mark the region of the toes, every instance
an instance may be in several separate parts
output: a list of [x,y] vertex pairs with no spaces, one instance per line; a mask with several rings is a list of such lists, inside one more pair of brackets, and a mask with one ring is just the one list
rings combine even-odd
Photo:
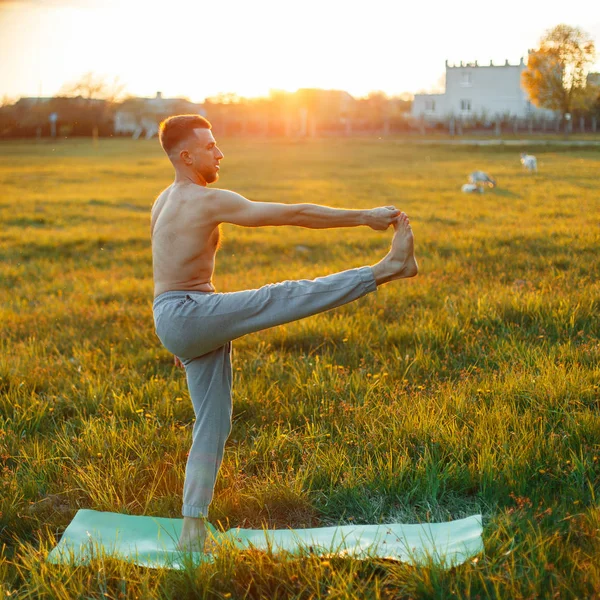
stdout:
[[400,227],[404,231],[410,231],[411,229],[410,224],[410,220],[406,213],[402,212],[396,218],[393,223],[394,229],[397,231]]

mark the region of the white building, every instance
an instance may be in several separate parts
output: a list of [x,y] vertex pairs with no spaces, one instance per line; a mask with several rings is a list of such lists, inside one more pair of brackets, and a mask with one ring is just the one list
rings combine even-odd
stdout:
[[553,112],[535,107],[529,100],[527,95],[521,84],[521,73],[527,68],[522,57],[518,65],[510,65],[508,59],[504,65],[480,65],[476,62],[456,65],[450,65],[446,60],[446,91],[441,94],[419,94],[415,95],[411,113],[414,118],[423,118],[428,121],[441,121],[454,117],[466,120],[475,118],[490,121],[501,118],[553,117]]

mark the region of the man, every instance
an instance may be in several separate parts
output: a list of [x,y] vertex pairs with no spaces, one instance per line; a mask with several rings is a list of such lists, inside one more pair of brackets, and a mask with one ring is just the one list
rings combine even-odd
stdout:
[[[196,114],[169,117],[160,126],[160,142],[176,170],[174,183],[161,193],[153,206],[151,222],[155,297],[153,307],[156,332],[164,346],[175,355],[175,362],[185,367],[188,386],[196,417],[186,470],[183,500],[183,527],[179,545],[183,549],[203,551],[206,533],[204,524],[231,424],[231,341],[246,334],[306,317],[347,303],[375,290],[377,286],[395,280],[415,276],[418,270],[413,251],[413,238],[407,215],[390,206],[366,210],[342,210],[311,204],[287,204],[252,202],[234,192],[206,187],[218,179],[220,163],[224,156],[217,146],[208,121]],[[291,225],[318,229],[366,225],[381,232],[393,224],[395,231],[389,253],[377,264],[311,280],[287,281],[253,290],[231,293],[216,293],[212,281],[222,222],[249,227]]]

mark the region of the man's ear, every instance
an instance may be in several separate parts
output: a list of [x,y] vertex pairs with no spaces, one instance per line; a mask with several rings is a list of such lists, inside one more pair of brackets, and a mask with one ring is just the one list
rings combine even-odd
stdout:
[[192,159],[187,149],[184,149],[180,151],[179,155],[181,159],[182,162],[187,165],[191,165],[192,163]]

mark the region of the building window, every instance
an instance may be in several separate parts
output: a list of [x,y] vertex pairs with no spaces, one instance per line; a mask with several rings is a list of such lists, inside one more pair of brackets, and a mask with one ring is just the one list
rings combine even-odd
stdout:
[[467,99],[462,99],[461,102],[460,107],[461,105],[461,111],[466,112],[470,112],[471,110],[471,100]]
[[425,103],[425,110],[429,112],[434,112],[435,110],[435,101],[433,100],[426,100]]
[[470,87],[472,84],[472,73],[470,72],[462,72],[461,77],[461,86],[466,87]]

